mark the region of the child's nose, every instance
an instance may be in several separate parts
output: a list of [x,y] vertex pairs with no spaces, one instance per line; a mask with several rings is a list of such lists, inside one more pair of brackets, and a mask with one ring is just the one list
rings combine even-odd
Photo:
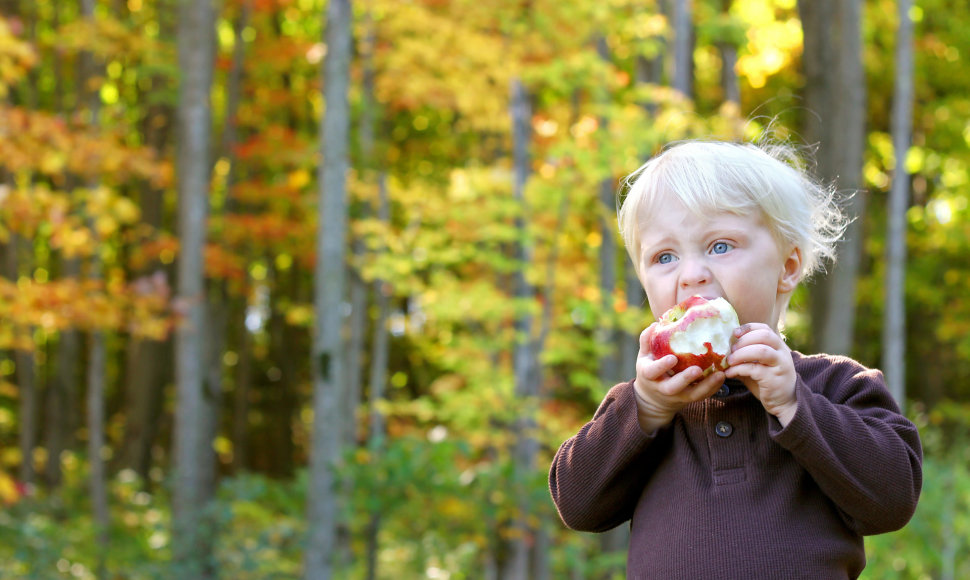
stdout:
[[683,258],[681,261],[681,269],[680,284],[682,288],[688,288],[705,285],[711,282],[711,273],[702,259],[692,258]]

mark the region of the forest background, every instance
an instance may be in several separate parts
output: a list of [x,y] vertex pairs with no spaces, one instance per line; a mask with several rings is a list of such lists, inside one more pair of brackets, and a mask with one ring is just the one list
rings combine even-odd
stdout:
[[816,173],[842,190],[855,221],[836,266],[798,291],[788,318],[787,339],[796,350],[842,352],[885,370],[892,390],[921,430],[926,453],[924,493],[914,521],[900,532],[867,539],[868,578],[953,578],[970,576],[970,474],[968,470],[970,346],[968,172],[970,133],[968,2],[864,0],[370,0],[225,0],[217,4],[168,0],[83,0],[76,2],[1,0],[0,16],[0,578],[622,578],[624,531],[596,536],[568,531],[559,523],[545,486],[548,463],[557,446],[586,422],[609,386],[632,375],[637,335],[651,317],[615,232],[618,182],[667,142],[690,137],[750,139],[766,133],[813,149]]

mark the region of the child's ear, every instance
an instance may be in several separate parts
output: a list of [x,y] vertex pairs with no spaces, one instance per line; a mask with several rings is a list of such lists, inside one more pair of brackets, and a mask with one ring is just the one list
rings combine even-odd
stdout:
[[802,274],[802,256],[800,248],[795,247],[785,261],[779,278],[778,289],[779,293],[787,294],[793,291],[801,280]]

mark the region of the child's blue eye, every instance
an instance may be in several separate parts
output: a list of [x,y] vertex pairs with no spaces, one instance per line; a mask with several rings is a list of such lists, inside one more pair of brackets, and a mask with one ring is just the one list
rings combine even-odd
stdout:
[[662,264],[668,264],[674,260],[673,254],[669,253],[661,253],[656,259],[657,263]]
[[725,242],[717,242],[712,246],[711,250],[713,254],[723,254],[728,252],[732,247],[731,245]]

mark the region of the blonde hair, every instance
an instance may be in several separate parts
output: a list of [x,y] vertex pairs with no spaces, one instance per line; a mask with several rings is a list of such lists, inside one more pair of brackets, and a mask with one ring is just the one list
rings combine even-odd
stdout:
[[756,144],[719,141],[687,141],[673,144],[624,179],[625,192],[618,213],[619,229],[637,273],[641,275],[640,220],[649,213],[656,199],[669,194],[677,196],[689,210],[699,216],[723,211],[745,216],[759,211],[778,242],[787,243],[801,251],[803,280],[823,268],[823,260],[835,260],[835,244],[841,237],[848,223],[838,205],[834,189],[824,186],[810,176],[794,147],[786,144]]

